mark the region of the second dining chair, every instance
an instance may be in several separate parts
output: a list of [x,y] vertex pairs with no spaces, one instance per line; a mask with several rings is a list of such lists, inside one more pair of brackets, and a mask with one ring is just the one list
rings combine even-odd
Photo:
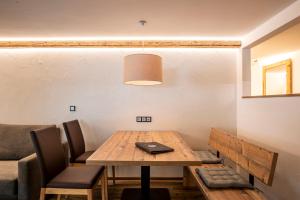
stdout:
[[98,184],[99,180],[101,180],[102,199],[105,200],[107,199],[107,193],[105,171],[105,167],[96,165],[85,165],[74,167],[68,166],[65,159],[65,155],[61,141],[60,134],[60,130],[55,127],[46,128],[34,131],[31,132],[31,137],[37,156],[42,176],[41,189],[40,196],[40,200],[44,200],[47,193],[48,194],[54,194],[59,197],[56,199],[60,199],[61,195],[86,195],[88,200],[93,200],[93,190]]
[[[87,159],[95,152],[93,151],[86,151],[85,147],[85,143],[82,131],[78,120],[72,120],[74,121],[64,122],[63,125],[70,148],[70,163],[75,166],[81,164],[85,164]],[[113,184],[115,184],[115,168],[113,165],[112,168]]]

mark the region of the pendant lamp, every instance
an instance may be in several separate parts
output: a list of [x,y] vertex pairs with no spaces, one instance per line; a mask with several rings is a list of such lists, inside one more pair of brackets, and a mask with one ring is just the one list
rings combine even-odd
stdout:
[[125,57],[124,62],[124,83],[126,84],[137,85],[154,85],[161,84],[162,82],[162,64],[161,57],[157,55],[151,54],[133,54]]
[[[154,85],[161,84],[162,82],[162,60],[160,56],[152,54],[148,54],[140,53],[142,54],[137,54],[127,55],[124,59],[124,84],[139,85]],[[143,27],[146,23],[146,20],[140,20],[139,22]]]

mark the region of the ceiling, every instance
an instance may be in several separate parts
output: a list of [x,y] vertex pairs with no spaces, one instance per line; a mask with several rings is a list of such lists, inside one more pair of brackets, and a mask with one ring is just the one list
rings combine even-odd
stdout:
[[251,53],[252,59],[256,59],[280,54],[288,53],[300,50],[300,19],[298,19],[296,24],[292,26],[280,33],[261,43],[251,48]]
[[[50,0],[46,1],[36,0],[0,0],[0,38],[13,37],[87,37],[110,36],[122,37],[125,36],[164,36],[183,37],[187,36],[202,37],[240,37],[246,34],[257,26],[289,5],[296,0]],[[145,27],[141,27],[137,22],[141,19],[146,19],[148,22]]]

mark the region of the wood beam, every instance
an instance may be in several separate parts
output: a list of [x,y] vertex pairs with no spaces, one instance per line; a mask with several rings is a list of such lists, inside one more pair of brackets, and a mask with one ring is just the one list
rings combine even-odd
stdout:
[[0,48],[240,48],[241,44],[241,41],[227,41],[205,40],[172,40],[168,41],[164,40],[148,40],[144,41],[138,40],[114,40],[106,41],[102,40],[92,41],[85,41],[80,41],[0,41]]

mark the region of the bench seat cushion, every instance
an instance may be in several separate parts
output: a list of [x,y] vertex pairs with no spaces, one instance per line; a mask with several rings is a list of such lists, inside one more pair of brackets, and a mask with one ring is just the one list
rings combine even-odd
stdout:
[[219,158],[210,151],[195,151],[195,152],[200,159],[203,164],[218,164],[222,162],[222,160],[223,159]]
[[12,196],[17,194],[18,190],[18,161],[0,161],[0,193],[1,195],[5,195]]
[[203,181],[208,188],[253,188],[253,186],[249,183],[236,172],[232,169],[228,167],[220,168],[203,168],[199,167],[201,168],[196,168],[196,171],[199,176]]

